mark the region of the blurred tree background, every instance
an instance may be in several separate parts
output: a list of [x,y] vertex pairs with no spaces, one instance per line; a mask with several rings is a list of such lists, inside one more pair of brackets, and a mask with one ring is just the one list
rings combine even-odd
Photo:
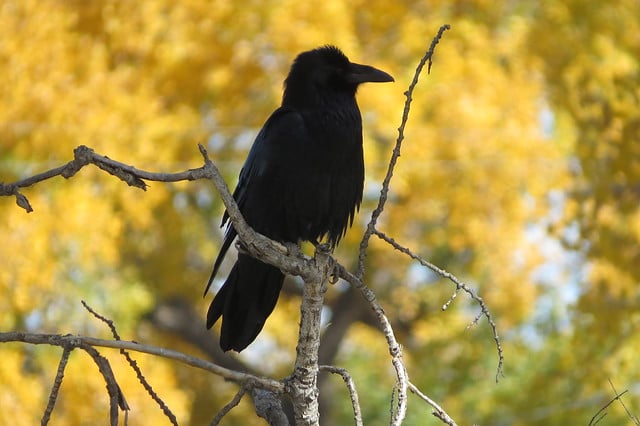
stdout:
[[[74,147],[83,143],[110,157],[152,171],[180,171],[202,163],[195,144],[203,142],[232,187],[250,144],[269,113],[277,107],[288,65],[298,52],[328,43],[339,45],[353,61],[373,64],[395,75],[396,84],[361,87],[359,99],[364,121],[367,171],[365,201],[358,220],[335,255],[345,265],[354,266],[357,244],[376,198],[402,111],[403,96],[418,61],[441,24],[453,25],[437,49],[431,75],[421,77],[382,229],[405,245],[476,287],[497,320],[506,356],[505,377],[495,384],[496,352],[487,322],[465,330],[480,308],[462,296],[444,313],[440,308],[453,292],[452,286],[375,240],[368,255],[366,280],[380,298],[404,346],[411,380],[462,424],[501,425],[584,425],[614,395],[607,380],[629,393],[623,399],[632,413],[640,414],[640,208],[640,3],[636,0],[540,2],[326,0],[322,2],[279,1],[159,0],[139,2],[115,0],[0,0],[0,181],[11,182],[69,161]],[[216,334],[204,331],[204,318],[211,296],[201,297],[222,234],[218,227],[222,206],[210,182],[152,184],[145,194],[89,167],[68,182],[58,178],[25,190],[36,212],[27,215],[10,197],[0,199],[0,329],[110,336],[80,305],[81,298],[115,321],[123,338],[168,347],[279,378],[289,373],[295,351],[300,289],[297,280],[289,280],[277,308],[257,342],[239,357],[219,354]],[[385,343],[359,294],[340,284],[329,288],[321,361],[348,368],[355,375],[366,424],[386,424],[393,380]],[[58,349],[9,344],[0,346],[0,424],[35,425],[42,415],[60,354]],[[205,425],[235,392],[236,386],[186,367],[136,354],[149,381],[185,425]],[[77,425],[106,423],[108,403],[103,380],[87,356],[73,353],[52,422]],[[107,351],[131,408],[130,425],[169,424],[116,352]],[[322,380],[322,418],[325,425],[351,424],[349,399],[339,378],[327,377]],[[411,396],[406,425],[440,424],[421,401]],[[229,425],[264,424],[245,401],[224,420]],[[631,424],[620,404],[613,403],[601,425]]]

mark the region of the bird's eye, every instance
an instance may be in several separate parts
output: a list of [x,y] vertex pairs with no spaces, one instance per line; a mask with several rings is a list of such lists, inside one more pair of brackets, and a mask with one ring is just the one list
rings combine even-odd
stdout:
[[338,65],[332,65],[329,71],[329,75],[330,75],[332,79],[336,79],[341,81],[345,79],[346,79],[347,76],[349,72],[348,68]]
[[340,67],[336,66],[330,66],[327,70],[324,78],[325,84],[332,86],[337,86],[341,87],[344,83],[346,79],[347,75],[346,70]]

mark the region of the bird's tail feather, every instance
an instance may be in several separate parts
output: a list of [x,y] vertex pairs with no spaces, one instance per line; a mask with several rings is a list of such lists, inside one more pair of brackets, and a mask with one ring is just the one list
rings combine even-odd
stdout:
[[232,226],[227,229],[223,243],[219,253],[215,261],[213,270],[211,274],[203,294],[205,297],[221,265],[225,255],[228,249],[235,238],[237,234],[234,227]]
[[222,288],[217,293],[209,308],[207,316],[207,328],[211,328],[216,321],[222,316],[222,324],[220,340],[220,346],[225,351],[232,349],[239,352],[248,346],[256,337],[262,329],[266,320],[275,307],[284,279],[284,274],[277,268],[262,262],[245,254],[239,254],[238,258]]

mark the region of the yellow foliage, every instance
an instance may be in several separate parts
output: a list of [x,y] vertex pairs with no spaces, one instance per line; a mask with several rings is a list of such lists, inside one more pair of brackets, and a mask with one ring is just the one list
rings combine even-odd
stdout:
[[[402,150],[380,229],[421,255],[461,276],[483,296],[505,334],[516,335],[521,326],[536,326],[554,294],[577,286],[575,318],[564,318],[576,336],[588,336],[590,348],[612,333],[631,334],[636,326],[640,224],[637,189],[640,173],[638,158],[640,24],[637,0],[618,0],[595,5],[581,0],[535,4],[479,1],[452,2],[329,0],[321,2],[208,0],[124,2],[117,0],[6,0],[0,6],[0,180],[10,182],[68,162],[74,147],[84,143],[102,154],[151,171],[179,171],[202,164],[195,143],[204,143],[231,183],[236,178],[248,144],[278,102],[288,65],[297,52],[330,42],[341,46],[353,61],[373,64],[394,74],[397,84],[362,88],[357,96],[363,113],[367,174],[364,210],[336,253],[343,264],[354,263],[352,255],[378,194],[415,65],[441,23],[453,24],[437,48],[430,76],[423,74],[414,95]],[[212,241],[221,206],[208,183],[152,184],[144,193],[92,168],[66,181],[59,177],[23,191],[36,211],[28,216],[9,198],[0,200],[0,295],[0,326],[4,330],[25,328],[77,332],[96,327],[78,305],[82,297],[113,315],[123,335],[135,335],[140,315],[158,299],[178,294],[194,301],[200,296],[217,243]],[[483,413],[481,424],[493,424],[499,410],[490,410],[476,386],[496,358],[474,331],[462,332],[476,308],[458,299],[444,315],[439,310],[454,288],[426,273],[417,274],[413,264],[376,239],[367,258],[367,279],[393,318],[408,326],[402,336],[418,354],[432,352],[421,378],[432,383],[472,389],[447,402],[459,413]],[[223,384],[197,381],[198,373],[176,372],[165,363],[143,357],[144,370],[183,423],[206,417],[202,388],[219,403],[232,391]],[[0,413],[13,412],[12,424],[34,424],[43,407],[50,382],[34,373],[16,377],[26,360],[21,351],[2,347],[1,384],[12,391],[0,395]],[[104,385],[86,356],[73,355],[54,419],[80,425],[86,415],[97,421],[107,414]],[[548,241],[533,241],[526,230],[551,224],[560,231],[545,238],[560,238],[568,226],[577,225],[579,254],[591,262],[584,277],[576,271],[552,275],[546,289],[533,279]],[[542,341],[548,366],[534,377],[540,366],[527,363],[528,348],[516,348],[528,370],[519,372],[532,387],[526,391],[504,393],[527,395],[522,408],[509,399],[517,414],[533,400],[562,395],[563,385],[544,392],[533,386],[557,378],[558,372],[593,358],[593,353]],[[278,309],[264,329],[278,349],[270,353],[275,366],[282,347],[294,347],[298,299],[282,297]],[[136,419],[163,423],[161,412],[151,404],[120,360],[113,362]],[[343,354],[363,356],[374,363],[369,373],[386,361],[358,351],[363,347],[385,353],[384,342],[367,327],[352,328]],[[637,381],[632,348],[621,343],[614,356],[598,354],[611,371]],[[547,318],[540,335],[553,336],[556,318]],[[594,392],[601,384],[576,375],[574,379]],[[562,201],[548,201],[549,192],[564,193]],[[412,370],[421,368],[419,357],[409,357]],[[47,353],[48,374],[57,358]],[[97,397],[82,405],[88,393]]]
[[[28,355],[14,344],[13,348],[2,348],[2,363],[0,363],[0,383],[4,391],[0,393],[0,423],[9,425],[24,426],[36,424],[44,411],[47,395],[46,387],[41,386],[43,378],[33,372],[28,372],[27,359]],[[24,407],[42,407],[42,412],[35,412]]]

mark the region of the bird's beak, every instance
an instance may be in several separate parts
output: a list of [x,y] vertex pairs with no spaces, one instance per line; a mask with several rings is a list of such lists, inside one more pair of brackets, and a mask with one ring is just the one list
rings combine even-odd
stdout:
[[350,63],[350,71],[348,78],[351,83],[358,84],[366,82],[393,82],[394,78],[389,74],[383,71],[378,69],[371,66],[354,63]]

